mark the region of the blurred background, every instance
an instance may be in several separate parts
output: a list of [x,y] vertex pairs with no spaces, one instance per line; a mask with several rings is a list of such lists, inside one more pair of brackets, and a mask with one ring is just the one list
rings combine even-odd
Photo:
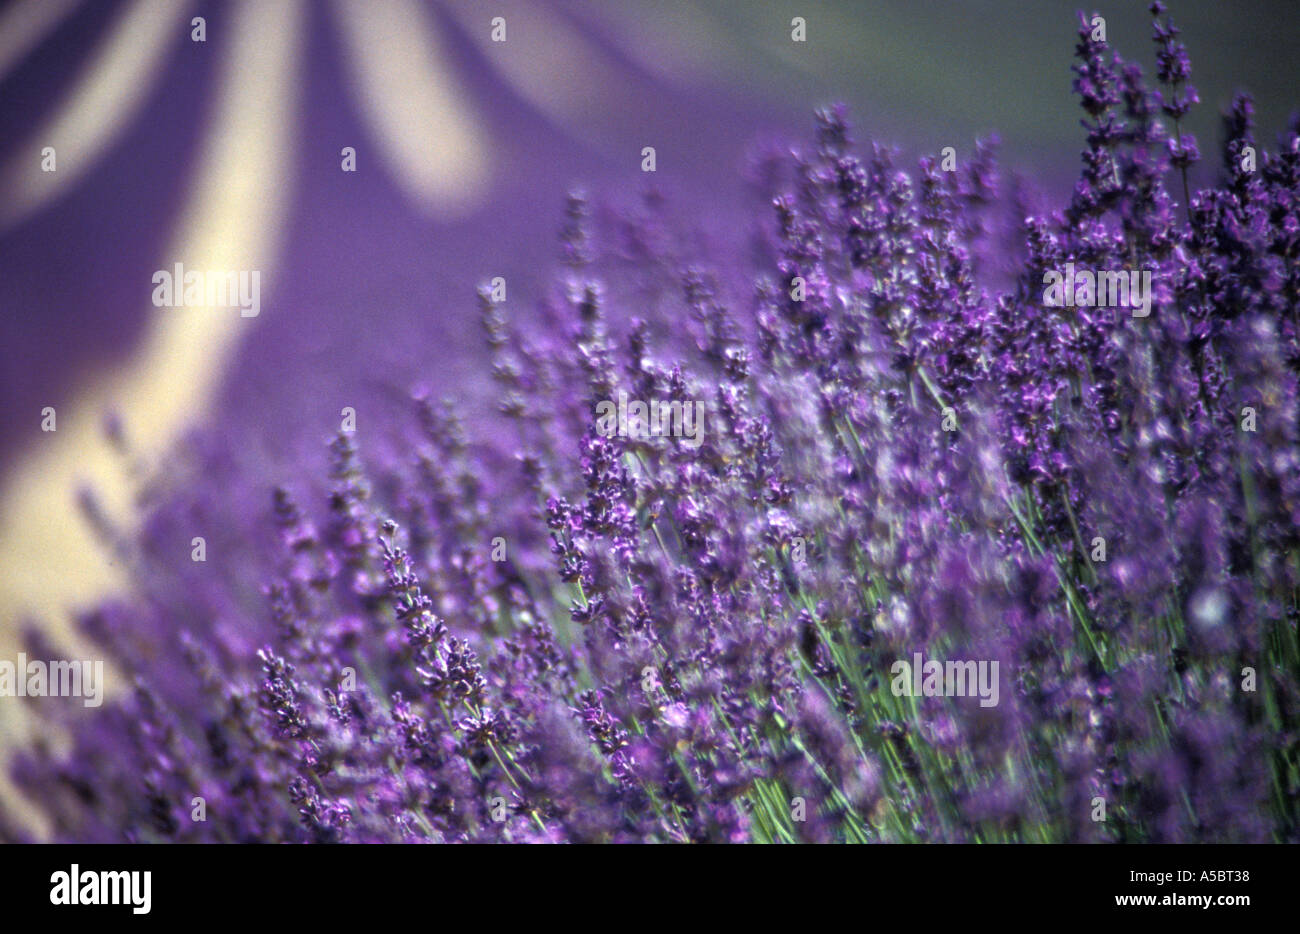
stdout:
[[[1004,171],[1021,173],[1048,194],[1069,192],[1083,141],[1070,73],[1079,4],[900,0],[234,0],[12,0],[0,6],[0,659],[15,657],[19,627],[36,622],[71,645],[70,614],[130,588],[124,572],[78,511],[77,491],[91,488],[106,517],[128,532],[139,519],[136,498],[145,477],[167,477],[179,438],[201,425],[248,475],[270,485],[337,429],[342,407],[355,407],[360,425],[399,388],[421,379],[473,412],[490,407],[474,289],[493,275],[507,277],[511,314],[526,315],[551,278],[565,192],[578,183],[598,198],[633,200],[651,184],[703,235],[739,243],[755,208],[742,173],[755,142],[807,138],[816,104],[847,101],[858,139],[897,144],[909,158],[953,146],[961,159],[980,135],[999,132]],[[1172,2],[1203,103],[1189,118],[1204,155],[1200,173],[1217,169],[1218,114],[1238,87],[1255,94],[1260,139],[1271,143],[1295,104],[1300,4],[1289,0]],[[261,314],[251,319],[230,308],[153,308],[151,275],[174,267],[261,272]],[[1146,2],[1099,3],[1111,44],[1151,74],[1154,64]],[[13,704],[0,704],[0,733],[14,739]],[[641,173],[642,146],[656,147],[657,173]],[[41,431],[44,407],[55,408],[57,431]],[[794,17],[805,21],[806,42],[791,41]],[[505,18],[505,42],[493,42],[493,17]],[[345,146],[355,150],[356,172],[342,171]],[[53,148],[55,171],[43,171],[47,146]]]

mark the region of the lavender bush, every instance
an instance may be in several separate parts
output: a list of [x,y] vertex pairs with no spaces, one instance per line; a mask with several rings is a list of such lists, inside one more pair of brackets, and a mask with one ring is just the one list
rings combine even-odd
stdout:
[[[1207,842],[1300,840],[1300,408],[1300,136],[1296,125],[1270,153],[1253,138],[1251,100],[1238,96],[1227,115],[1219,183],[1194,192],[1188,179],[1199,150],[1179,122],[1196,100],[1184,47],[1156,3],[1157,86],[1080,24],[1075,83],[1087,133],[1082,175],[1064,210],[1032,213],[1000,180],[990,142],[946,172],[937,158],[908,173],[884,147],[856,155],[841,110],[820,112],[813,147],[756,158],[754,178],[774,208],[729,255],[708,260],[678,243],[657,204],[594,218],[584,197],[569,198],[554,296],[526,322],[484,288],[480,303],[503,419],[470,437],[456,407],[418,393],[410,415],[336,437],[331,477],[278,489],[217,573],[176,557],[196,526],[239,528],[238,509],[218,496],[220,453],[208,453],[209,484],[167,496],[140,543],[118,543],[135,568],[141,596],[90,615],[85,626],[135,688],[87,719],[42,708],[73,743],[29,749],[14,773],[63,841],[717,841]],[[1045,303],[1045,273],[1072,268],[1151,273],[1149,315],[1096,302]],[[997,699],[898,691],[897,662],[916,658],[983,662],[999,675]],[[612,431],[595,413],[619,398],[704,406],[698,445],[670,432]]]

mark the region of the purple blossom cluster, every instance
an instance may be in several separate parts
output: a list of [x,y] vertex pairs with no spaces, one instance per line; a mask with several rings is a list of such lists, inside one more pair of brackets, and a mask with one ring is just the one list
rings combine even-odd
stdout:
[[[1224,120],[1223,164],[1213,188],[1190,189],[1198,144],[1179,124],[1197,98],[1178,33],[1155,2],[1156,84],[1080,22],[1075,85],[1084,113],[1083,173],[1063,210],[1030,212],[999,176],[993,142],[982,143],[951,171],[928,157],[910,172],[883,146],[858,155],[842,109],[820,111],[813,145],[756,158],[753,178],[770,208],[729,258],[713,259],[676,239],[657,199],[595,217],[584,196],[569,197],[555,287],[536,315],[516,316],[485,287],[479,301],[501,416],[474,434],[458,408],[418,391],[410,411],[334,439],[330,477],[274,490],[220,572],[174,558],[196,525],[238,527],[214,466],[199,491],[171,492],[131,556],[140,593],[84,620],[131,688],[89,718],[41,706],[56,741],[26,750],[13,772],[62,841],[509,842],[1300,842],[1300,123],[1268,151],[1253,136],[1251,99],[1237,96]],[[1043,303],[1044,274],[1065,267],[1152,272],[1152,310]],[[704,404],[709,418],[698,447],[661,434],[601,434],[595,407],[623,392],[632,399]],[[997,663],[999,700],[898,690],[897,664],[917,657]]]

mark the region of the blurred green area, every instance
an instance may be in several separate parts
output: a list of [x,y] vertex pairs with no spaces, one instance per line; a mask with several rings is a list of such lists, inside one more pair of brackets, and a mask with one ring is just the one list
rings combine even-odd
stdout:
[[[638,19],[694,24],[701,44],[729,78],[792,107],[806,107],[809,100],[845,99],[852,105],[860,136],[886,139],[925,151],[997,130],[1010,163],[1066,168],[1056,160],[1081,148],[1080,113],[1070,91],[1078,11],[1097,12],[1106,19],[1108,41],[1126,60],[1135,61],[1153,78],[1155,65],[1148,0],[1086,4],[1069,0],[656,0],[635,4]],[[1217,166],[1219,115],[1237,89],[1249,90],[1256,99],[1259,137],[1269,147],[1297,105],[1296,39],[1300,39],[1300,3],[1295,0],[1169,0],[1170,12],[1188,48],[1202,104],[1188,117],[1208,166]],[[798,15],[807,21],[807,42],[792,43],[789,23]],[[575,8],[596,10],[605,0],[585,0]]]

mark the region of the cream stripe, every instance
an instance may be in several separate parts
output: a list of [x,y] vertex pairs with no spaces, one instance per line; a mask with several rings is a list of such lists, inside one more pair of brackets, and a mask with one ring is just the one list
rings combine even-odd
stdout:
[[21,0],[0,15],[0,82],[35,47],[41,43],[78,5],[79,0]]
[[[11,227],[72,186],[116,138],[127,129],[160,74],[162,61],[172,43],[189,40],[183,28],[190,4],[184,0],[137,0],[82,70],[75,87],[57,113],[35,130],[0,172],[4,197],[0,202],[0,227]],[[41,166],[41,151],[51,145],[56,151],[57,171],[43,172]]]
[[[228,308],[154,308],[149,304],[150,332],[142,349],[124,369],[92,384],[58,414],[58,432],[40,434],[38,412],[30,413],[35,440],[6,483],[0,504],[0,657],[12,658],[17,650],[15,622],[31,613],[58,638],[74,647],[77,643],[68,625],[71,610],[91,606],[127,586],[120,569],[114,567],[75,506],[75,489],[90,484],[111,520],[129,532],[137,525],[132,506],[139,479],[103,439],[102,420],[110,410],[120,414],[127,436],[145,464],[157,464],[177,437],[208,405],[235,344],[256,321]],[[159,259],[159,268],[170,269],[176,261],[199,270],[258,270],[262,275],[264,312],[290,194],[292,131],[297,119],[299,68],[304,16],[300,0],[245,0],[233,9],[233,41],[225,50],[220,101],[211,132],[206,136],[196,185],[181,217],[173,248]],[[0,732],[14,734],[17,699],[0,698]],[[153,285],[141,278],[141,300],[149,303]],[[11,798],[12,789],[0,787],[0,797]]]
[[[361,0],[336,0],[332,7],[344,42],[353,91],[391,172],[408,195],[427,212],[435,216],[463,214],[477,205],[489,179],[489,151],[480,125],[468,106],[467,95],[445,65],[434,22],[415,0],[388,0],[378,3]],[[363,149],[358,152],[358,164],[369,156]]]

